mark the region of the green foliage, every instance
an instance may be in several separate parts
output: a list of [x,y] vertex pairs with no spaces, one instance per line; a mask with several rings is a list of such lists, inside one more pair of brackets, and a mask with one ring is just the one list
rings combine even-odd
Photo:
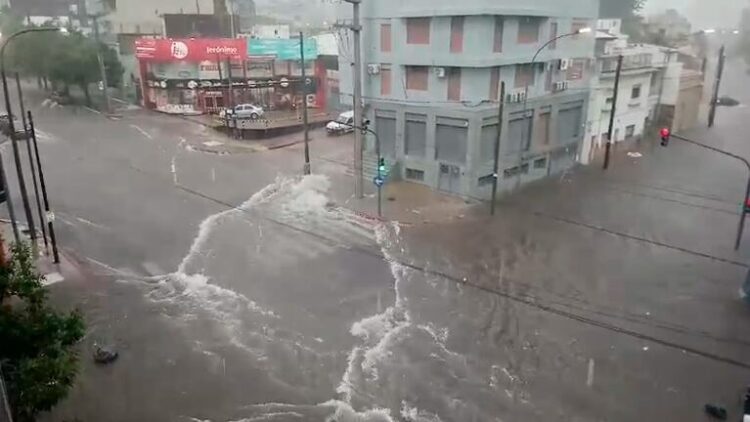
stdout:
[[635,14],[643,9],[647,1],[648,0],[600,0],[600,11],[599,16],[604,19],[611,18],[619,18],[625,20],[632,19]]
[[24,245],[15,245],[10,262],[0,269],[0,361],[15,419],[20,422],[32,421],[39,412],[49,410],[65,396],[72,385],[78,370],[78,358],[73,346],[84,336],[84,321],[78,312],[58,313],[47,305],[47,293],[42,284],[43,277],[36,270],[30,249]]
[[[81,87],[90,103],[88,88],[90,84],[95,83],[101,80],[97,54],[101,53],[105,66],[109,87],[116,87],[121,83],[123,67],[115,50],[102,43],[98,43],[80,33],[72,31],[68,36],[58,32],[47,32],[27,33],[13,40],[6,52],[6,67],[26,75],[47,79],[64,86],[76,85]],[[23,29],[23,19],[15,15],[6,8],[0,11],[0,30],[4,34],[11,34]]]

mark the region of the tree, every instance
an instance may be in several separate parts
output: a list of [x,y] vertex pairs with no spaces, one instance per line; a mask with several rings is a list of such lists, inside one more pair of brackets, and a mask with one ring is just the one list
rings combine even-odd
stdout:
[[[115,50],[102,43],[97,43],[78,32],[71,31],[68,36],[55,32],[41,32],[25,34],[15,39],[6,52],[6,67],[28,76],[36,77],[46,85],[47,80],[52,81],[53,86],[61,84],[66,92],[71,85],[79,86],[84,93],[87,105],[91,105],[90,84],[101,81],[97,54],[102,54],[109,87],[118,87],[122,80],[123,67]],[[23,28],[22,19],[14,14],[8,9],[1,9],[0,14],[0,31],[6,34],[11,34]]]
[[626,34],[630,35],[634,41],[644,41],[643,18],[638,14],[645,6],[647,0],[600,0],[600,10],[599,17],[605,19],[622,19],[622,31]]
[[78,369],[78,358],[74,347],[84,334],[84,325],[82,317],[77,311],[66,313],[54,311],[47,303],[47,292],[42,284],[43,277],[36,271],[30,248],[25,245],[17,245],[13,247],[11,261],[0,266],[0,337],[3,346],[0,350],[0,364],[7,388],[14,419],[19,422],[32,422],[39,412],[49,410],[66,396],[75,379]]
[[641,11],[648,0],[600,0],[600,10],[599,17],[605,19],[610,18],[631,19],[636,13]]

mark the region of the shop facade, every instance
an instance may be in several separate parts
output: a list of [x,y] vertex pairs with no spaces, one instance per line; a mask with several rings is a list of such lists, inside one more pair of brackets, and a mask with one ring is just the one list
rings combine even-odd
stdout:
[[325,70],[318,64],[316,42],[311,39],[305,49],[305,76],[303,81],[298,40],[208,39],[143,39],[136,40],[135,49],[141,75],[142,105],[147,108],[173,114],[193,114],[216,113],[227,107],[243,103],[251,103],[261,106],[268,111],[297,110],[305,100],[311,108],[326,108]]

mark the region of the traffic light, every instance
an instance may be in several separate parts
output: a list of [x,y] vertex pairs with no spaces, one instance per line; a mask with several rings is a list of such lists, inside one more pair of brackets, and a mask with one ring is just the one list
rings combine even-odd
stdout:
[[669,128],[663,128],[660,130],[661,142],[661,146],[666,147],[668,146],[671,134],[671,132]]
[[379,159],[378,168],[378,172],[380,175],[385,174],[386,170],[386,162],[385,158],[381,158]]

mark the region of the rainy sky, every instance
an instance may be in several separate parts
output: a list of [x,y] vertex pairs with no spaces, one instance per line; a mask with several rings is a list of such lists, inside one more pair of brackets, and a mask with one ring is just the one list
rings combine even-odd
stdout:
[[740,10],[744,7],[750,6],[750,0],[648,0],[644,14],[657,13],[668,8],[673,8],[678,10],[689,18],[695,30],[710,28],[725,28],[734,27],[738,24]]

